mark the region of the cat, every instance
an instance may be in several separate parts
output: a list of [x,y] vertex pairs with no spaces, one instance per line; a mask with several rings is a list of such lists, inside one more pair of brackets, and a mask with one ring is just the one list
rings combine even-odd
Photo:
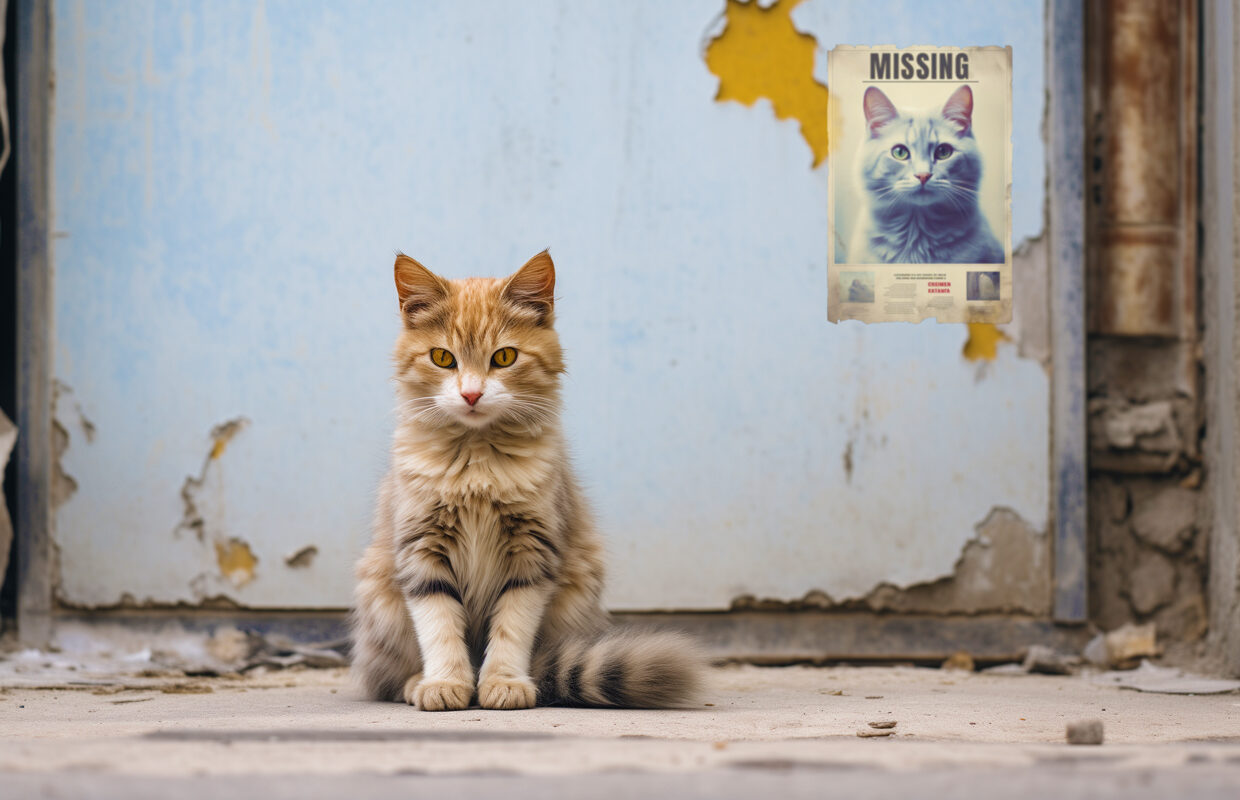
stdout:
[[941,109],[927,112],[898,109],[879,88],[871,86],[865,91],[863,105],[868,131],[859,153],[861,191],[864,202],[848,255],[848,263],[1004,263],[1005,251],[979,208],[978,198],[982,169],[981,153],[972,131],[973,93],[967,84],[957,88]]
[[358,564],[352,625],[353,669],[365,693],[373,699],[405,701],[427,711],[465,709],[475,700],[486,709],[514,709],[551,704],[662,708],[683,704],[698,691],[703,661],[693,641],[677,633],[637,633],[613,627],[599,600],[603,586],[602,544],[569,463],[559,419],[559,385],[565,362],[554,326],[555,265],[545,250],[506,279],[445,280],[402,253],[395,261],[395,281],[404,325],[395,346],[395,381],[399,401],[390,468],[380,487],[371,543]]

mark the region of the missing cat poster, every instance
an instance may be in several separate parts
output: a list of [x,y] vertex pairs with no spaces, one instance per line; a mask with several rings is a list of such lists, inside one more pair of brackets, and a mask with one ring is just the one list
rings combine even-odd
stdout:
[[829,320],[893,321],[1010,322],[1012,302],[1010,208],[1011,142],[1011,47],[875,47],[839,46],[829,53],[831,143],[828,180],[829,246]]

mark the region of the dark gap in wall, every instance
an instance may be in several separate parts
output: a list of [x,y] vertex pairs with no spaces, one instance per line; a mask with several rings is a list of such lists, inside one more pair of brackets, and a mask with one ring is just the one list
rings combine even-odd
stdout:
[[[17,229],[15,143],[17,126],[15,94],[16,81],[16,10],[18,3],[11,0],[7,3],[3,49],[3,59],[6,88],[6,102],[10,126],[11,156],[0,175],[0,409],[16,424],[17,410],[17,288],[16,233]],[[0,630],[8,630],[16,616],[17,589],[16,585],[17,539],[15,532],[7,568],[0,587]],[[3,494],[11,519],[16,520],[17,486],[13,453],[4,475]]]

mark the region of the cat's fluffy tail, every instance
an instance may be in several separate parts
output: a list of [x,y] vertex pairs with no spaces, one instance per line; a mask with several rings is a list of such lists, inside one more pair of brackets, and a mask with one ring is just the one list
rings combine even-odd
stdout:
[[595,638],[567,638],[543,650],[533,666],[539,705],[563,705],[641,708],[665,708],[685,705],[699,691],[707,662],[697,645],[689,638],[672,632],[643,632],[613,629]]

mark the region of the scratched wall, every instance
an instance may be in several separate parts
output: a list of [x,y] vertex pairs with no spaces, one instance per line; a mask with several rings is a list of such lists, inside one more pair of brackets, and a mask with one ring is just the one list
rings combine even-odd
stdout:
[[[347,603],[391,424],[387,352],[398,325],[389,270],[397,247],[452,276],[505,273],[548,244],[559,267],[560,328],[569,356],[567,431],[611,548],[610,601],[615,608],[721,608],[741,594],[790,599],[817,588],[840,600],[885,583],[903,586],[947,576],[990,509],[1005,506],[1039,531],[1048,523],[1048,378],[1043,366],[1002,341],[993,362],[964,359],[965,326],[827,324],[826,166],[815,168],[795,120],[775,121],[768,103],[715,102],[720,83],[703,58],[707,40],[719,31],[722,0],[683,2],[258,3],[55,2],[54,209],[55,368],[63,501],[56,518],[61,600],[84,605],[196,602],[222,597],[256,607],[340,607]],[[1011,44],[1015,51],[1014,242],[1039,233],[1042,217],[1043,24],[1041,2],[1011,3],[997,20],[990,3],[956,2],[928,17],[919,2],[872,2],[854,7],[819,0],[796,8],[792,20],[818,40],[815,73],[825,83],[825,51],[836,43]]]

